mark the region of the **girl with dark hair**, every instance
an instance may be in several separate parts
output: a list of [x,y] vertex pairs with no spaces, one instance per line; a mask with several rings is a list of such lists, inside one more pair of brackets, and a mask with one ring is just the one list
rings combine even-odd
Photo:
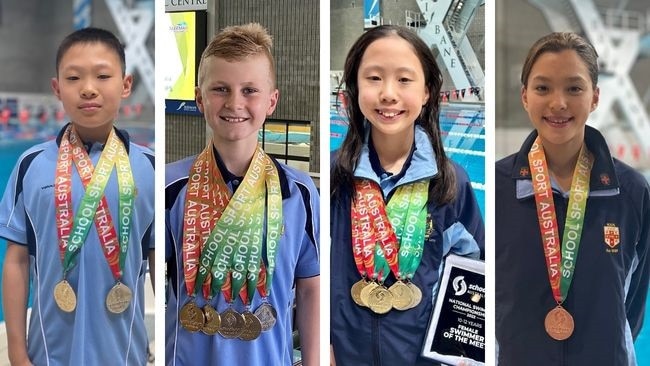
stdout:
[[331,341],[335,361],[343,365],[431,365],[431,361],[420,356],[444,257],[451,253],[480,258],[484,243],[483,222],[466,172],[447,157],[443,148],[438,118],[442,77],[431,50],[414,32],[398,26],[381,26],[364,33],[352,47],[346,59],[343,77],[350,128],[341,148],[334,154],[331,170],[331,258]]
[[648,184],[642,175],[612,157],[602,133],[586,124],[588,117],[597,107],[599,100],[597,52],[588,41],[576,33],[551,33],[539,39],[530,49],[521,74],[521,96],[523,105],[535,130],[527,138],[519,151],[497,162],[495,175],[496,221],[495,269],[496,273],[496,333],[499,365],[636,365],[633,341],[641,330],[650,273],[648,266],[650,195]]

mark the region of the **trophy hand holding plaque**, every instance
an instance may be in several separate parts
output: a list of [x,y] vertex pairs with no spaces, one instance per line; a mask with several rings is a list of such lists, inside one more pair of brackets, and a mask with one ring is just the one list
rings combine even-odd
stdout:
[[422,356],[450,365],[484,365],[485,359],[485,270],[484,262],[451,254],[447,256],[436,300],[425,338],[423,347]]

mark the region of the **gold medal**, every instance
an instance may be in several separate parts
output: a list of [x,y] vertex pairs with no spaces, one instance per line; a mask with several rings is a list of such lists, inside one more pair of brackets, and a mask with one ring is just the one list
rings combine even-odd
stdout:
[[219,314],[210,304],[206,304],[203,308],[203,312],[205,321],[201,329],[202,332],[208,335],[213,335],[217,333],[220,327],[221,322],[221,318]]
[[559,305],[551,310],[547,315],[544,322],[545,328],[550,337],[559,341],[564,340],[570,337],[574,330],[574,322],[572,317],[569,312],[564,309],[561,305]]
[[195,332],[202,329],[205,322],[205,316],[202,310],[195,304],[193,300],[191,300],[183,306],[180,311],[179,316],[180,325],[185,329],[191,332]]
[[254,313],[256,317],[260,320],[261,326],[261,331],[267,331],[271,329],[275,325],[277,317],[277,312],[270,303],[264,302],[256,309]]
[[393,297],[392,304],[393,308],[400,310],[405,310],[409,309],[411,304],[413,300],[413,295],[411,290],[405,283],[401,281],[397,281],[388,289]]
[[132,293],[130,289],[125,285],[118,281],[111,289],[108,293],[106,299],[106,305],[108,309],[111,313],[118,314],[122,313],[128,308],[132,297]]
[[368,282],[366,286],[361,290],[360,295],[361,306],[363,306],[367,307],[368,305],[368,301],[370,292],[379,286],[376,282]]
[[242,340],[249,341],[253,340],[259,337],[262,328],[260,320],[250,311],[244,311],[243,315],[245,324],[238,338]]
[[422,297],[422,293],[421,291],[417,285],[413,284],[413,282],[408,282],[407,286],[409,287],[412,293],[412,301],[409,307],[409,308],[413,308],[417,306],[421,301]]
[[231,308],[229,308],[220,314],[221,320],[221,325],[218,331],[224,338],[237,338],[242,332],[245,325],[245,320],[243,316]]
[[76,296],[73,289],[70,285],[67,280],[64,279],[57,284],[54,289],[54,298],[56,303],[61,310],[69,313],[74,311],[76,307]]
[[368,300],[368,307],[374,312],[378,314],[384,314],[391,310],[393,306],[393,296],[387,288],[382,285],[377,287],[370,292]]
[[369,282],[364,279],[362,279],[352,285],[351,290],[351,295],[353,300],[356,304],[361,306],[365,306],[361,299],[361,291],[367,286]]

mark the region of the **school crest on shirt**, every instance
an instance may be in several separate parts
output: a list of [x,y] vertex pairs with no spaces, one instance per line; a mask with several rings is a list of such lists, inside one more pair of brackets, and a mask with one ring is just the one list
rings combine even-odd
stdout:
[[603,174],[600,175],[600,180],[601,184],[606,185],[604,186],[609,186],[611,182],[611,180],[608,174],[603,173]]
[[607,244],[609,248],[614,249],[620,242],[620,237],[619,228],[615,224],[611,223],[607,223],[604,227],[604,242]]

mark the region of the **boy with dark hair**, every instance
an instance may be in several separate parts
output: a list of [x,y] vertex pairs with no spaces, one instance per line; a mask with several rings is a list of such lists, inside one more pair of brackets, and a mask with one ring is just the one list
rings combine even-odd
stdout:
[[[21,155],[12,173],[0,206],[0,236],[8,241],[3,273],[3,300],[8,340],[9,358],[12,364],[97,365],[101,364],[142,365],[146,363],[147,338],[144,322],[144,281],[148,257],[152,283],[154,278],[153,232],[154,214],[154,157],[150,150],[129,142],[128,134],[113,125],[122,100],[130,95],[133,78],[125,73],[124,47],[112,33],[98,28],[86,28],[69,34],[60,45],[56,58],[56,75],[51,84],[54,93],[61,102],[71,122],[62,128],[56,139],[34,146]],[[30,276],[33,286],[31,319],[26,333],[26,315]]]

